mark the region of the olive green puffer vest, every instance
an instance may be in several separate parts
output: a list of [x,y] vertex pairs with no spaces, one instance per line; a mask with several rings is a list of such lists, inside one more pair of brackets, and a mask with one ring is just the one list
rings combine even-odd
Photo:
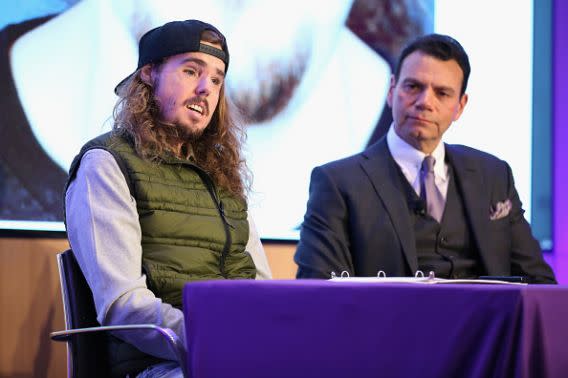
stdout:
[[[222,190],[217,190],[211,179],[202,169],[188,161],[167,159],[155,164],[140,159],[127,139],[107,133],[87,143],[75,158],[71,166],[67,186],[74,179],[82,157],[89,149],[105,149],[113,155],[125,177],[131,194],[136,200],[142,234],[143,265],[149,289],[164,301],[180,308],[182,304],[182,289],[185,282],[208,279],[241,278],[255,278],[256,271],[252,258],[245,250],[249,232],[246,203]],[[109,334],[108,341],[108,354],[111,366],[111,377],[117,377],[137,373],[161,360],[143,353],[131,345]]]
[[185,282],[199,280],[233,278],[255,278],[256,270],[250,254],[245,250],[249,232],[246,203],[222,190],[218,190],[206,172],[191,162],[172,158],[154,164],[141,159],[127,139],[107,133],[86,144],[74,161],[70,170],[70,181],[73,179],[83,154],[90,149],[98,148],[107,150],[114,156],[125,176],[137,205],[142,234],[143,266],[149,289],[164,301],[180,308],[182,303],[182,289]]

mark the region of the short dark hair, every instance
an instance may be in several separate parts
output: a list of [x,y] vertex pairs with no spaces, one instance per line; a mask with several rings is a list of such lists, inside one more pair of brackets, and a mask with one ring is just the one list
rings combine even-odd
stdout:
[[405,46],[401,53],[396,66],[395,75],[395,80],[398,81],[402,65],[407,56],[416,51],[419,51],[425,54],[444,61],[455,60],[460,67],[463,73],[463,78],[460,95],[464,94],[466,90],[469,76],[471,70],[468,56],[461,44],[456,40],[450,36],[437,34],[429,34],[415,39]]

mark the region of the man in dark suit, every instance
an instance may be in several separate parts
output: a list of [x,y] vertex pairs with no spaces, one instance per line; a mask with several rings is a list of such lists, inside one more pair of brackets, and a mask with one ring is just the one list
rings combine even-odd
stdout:
[[[507,163],[489,154],[461,145],[449,145],[441,142],[444,133],[460,116],[468,100],[465,92],[470,71],[469,59],[461,45],[451,37],[433,34],[415,39],[402,52],[389,88],[388,103],[392,109],[393,123],[386,136],[362,153],[315,168],[312,173],[309,199],[295,260],[298,265],[297,278],[329,278],[331,273],[346,271],[352,276],[376,276],[380,269],[388,276],[412,276],[418,270],[444,278],[475,278],[481,276],[524,276],[534,283],[556,283],[553,272],[543,259],[539,244],[533,237],[513,181],[511,169]],[[429,170],[424,164],[431,161]]]

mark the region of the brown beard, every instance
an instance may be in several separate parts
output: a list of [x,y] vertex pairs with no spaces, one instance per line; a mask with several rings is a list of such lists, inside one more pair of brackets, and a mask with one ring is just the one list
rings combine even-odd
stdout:
[[[205,129],[203,130],[188,130],[184,128],[183,130],[183,134],[181,135],[181,139],[185,142],[190,144],[193,145],[200,142],[204,137],[204,133]],[[178,126],[181,130],[182,128]]]
[[166,145],[163,146],[174,156],[183,160],[187,159],[194,154],[193,153],[196,146],[208,144],[207,136],[204,132],[204,130],[197,130],[199,131],[190,130],[178,125],[173,125],[167,126],[163,123],[156,121],[156,123],[169,128],[171,131],[166,138]]

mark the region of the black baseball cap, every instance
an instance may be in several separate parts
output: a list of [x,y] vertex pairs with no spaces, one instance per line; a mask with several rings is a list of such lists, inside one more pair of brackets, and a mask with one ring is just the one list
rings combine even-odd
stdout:
[[[225,37],[219,30],[212,25],[198,20],[186,20],[184,21],[176,21],[170,22],[146,32],[139,41],[139,52],[138,65],[136,71],[147,64],[156,63],[167,57],[188,52],[203,52],[221,59],[225,64],[225,72],[227,72],[229,63],[229,53]],[[201,43],[202,32],[210,30],[218,34],[221,38],[222,50],[209,45]],[[114,91],[117,95],[120,88],[134,73],[131,73],[116,86]]]

